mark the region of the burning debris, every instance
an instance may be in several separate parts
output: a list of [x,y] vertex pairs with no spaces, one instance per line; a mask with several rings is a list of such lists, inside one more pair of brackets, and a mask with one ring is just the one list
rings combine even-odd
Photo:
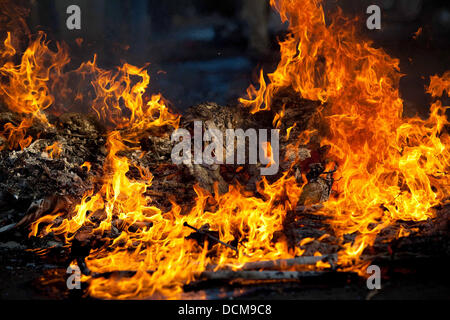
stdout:
[[[145,69],[126,64],[113,71],[101,69],[94,59],[74,71],[64,72],[69,59],[65,49],[50,50],[41,33],[22,54],[13,45],[14,34],[8,33],[2,48],[1,95],[5,105],[1,111],[0,192],[1,210],[0,231],[3,236],[21,230],[33,238],[44,238],[59,243],[39,253],[45,255],[51,248],[61,250],[61,261],[67,264],[76,262],[88,286],[86,294],[97,298],[178,297],[189,286],[194,287],[204,280],[231,282],[297,280],[347,273],[363,275],[370,262],[411,254],[411,245],[427,240],[446,244],[448,254],[449,149],[448,121],[439,96],[450,90],[447,74],[433,78],[428,90],[435,99],[429,119],[403,119],[398,86],[400,75],[397,60],[359,39],[353,27],[342,17],[336,17],[330,25],[326,25],[321,4],[313,0],[281,1],[271,1],[283,19],[290,22],[290,34],[281,43],[281,60],[277,70],[266,79],[261,71],[259,89],[249,88],[249,98],[240,100],[240,105],[223,107],[210,102],[193,107],[182,116],[174,113],[160,95],[146,96],[150,78]],[[171,135],[177,128],[193,132],[196,120],[223,134],[230,128],[280,130],[279,173],[263,177],[259,169],[271,163],[217,164],[173,164],[170,159],[174,144]],[[72,85],[67,95],[54,93],[74,74],[90,81],[90,89]],[[77,104],[84,104],[90,113],[67,113],[62,105],[75,95]],[[264,152],[268,158],[273,149],[267,145]]]

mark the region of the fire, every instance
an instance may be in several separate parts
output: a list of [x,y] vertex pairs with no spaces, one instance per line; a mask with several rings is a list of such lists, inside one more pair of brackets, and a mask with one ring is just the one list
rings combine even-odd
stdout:
[[[33,124],[32,120],[28,119],[23,119],[19,125],[17,126],[11,123],[4,124],[4,130],[0,134],[7,139],[7,144],[10,149],[15,149],[19,147],[23,149],[27,147],[31,144],[33,139],[31,136],[27,136],[26,130]],[[5,146],[1,146],[2,149]]]
[[89,172],[91,170],[92,164],[89,162],[85,162],[79,167],[83,168],[87,168],[85,169]]
[[422,26],[421,28],[420,26],[419,28],[415,33],[414,31],[413,38],[414,40],[418,40],[416,39],[422,34],[423,30]]
[[439,97],[443,96],[445,92],[449,95],[450,95],[450,70],[445,72],[442,76],[435,75],[430,78],[430,84],[427,91],[432,97]]
[[50,158],[54,159],[58,157],[60,157],[59,156],[63,150],[62,149],[61,143],[57,141],[53,144],[45,148],[45,152],[47,152]]
[[[296,252],[289,252],[284,243],[272,244],[271,240],[273,231],[280,230],[287,209],[285,204],[275,206],[270,204],[282,193],[287,191],[277,185],[272,187],[266,184],[267,192],[264,199],[256,198],[245,192],[239,187],[234,187],[222,197],[210,195],[200,188],[196,187],[198,197],[195,207],[187,214],[182,215],[180,207],[176,206],[169,212],[165,213],[155,211],[152,216],[153,227],[134,234],[122,234],[120,241],[126,246],[137,240],[139,244],[131,253],[118,248],[111,254],[98,253],[88,259],[88,266],[98,272],[107,272],[121,270],[138,270],[132,278],[117,281],[102,278],[90,279],[90,295],[105,298],[127,298],[151,296],[156,293],[162,294],[166,297],[175,297],[182,292],[182,285],[188,281],[193,280],[195,275],[201,272],[209,265],[223,266],[231,263],[237,268],[245,262],[268,259],[292,257]],[[236,241],[240,243],[238,257],[235,251],[225,247],[216,249],[218,256],[214,258],[208,257],[207,243],[202,249],[193,241],[184,240],[192,232],[184,226],[185,221],[191,225],[201,226],[208,224],[212,230],[218,230],[222,242]],[[215,211],[206,210],[206,206],[211,200],[214,204]],[[299,194],[293,181],[289,186],[293,194]],[[298,199],[290,199],[293,203]]]
[[9,31],[7,34],[7,37],[4,42],[4,50],[2,53],[2,57],[4,58],[14,56],[16,53],[16,51],[14,47],[11,42],[11,34]]
[[[306,182],[300,186],[287,170],[276,182],[260,181],[255,194],[238,185],[231,186],[228,193],[221,195],[216,191],[213,195],[196,186],[196,201],[192,208],[185,208],[172,199],[172,208],[166,212],[158,208],[147,193],[152,188],[153,174],[125,156],[128,151],[139,151],[140,139],[153,132],[166,132],[178,128],[180,116],[172,113],[161,95],[145,96],[151,79],[145,69],[125,64],[115,70],[104,70],[98,67],[95,58],[73,72],[85,78],[89,74],[95,95],[90,108],[108,127],[106,148],[108,152],[103,168],[100,187],[86,193],[71,214],[63,217],[59,211],[32,223],[30,235],[35,236],[52,232],[70,243],[83,227],[105,243],[93,249],[87,259],[87,266],[95,273],[83,278],[89,283],[89,295],[100,298],[131,298],[157,296],[176,299],[182,292],[182,287],[208,268],[218,269],[227,266],[237,270],[246,262],[290,258],[304,254],[303,248],[289,248],[285,241],[274,242],[274,233],[282,230],[287,213],[296,208]],[[281,43],[281,60],[275,72],[269,74],[267,82],[261,70],[259,88],[249,87],[249,98],[239,100],[254,113],[271,108],[272,99],[280,89],[290,87],[302,98],[323,102],[319,112],[329,131],[307,130],[289,148],[297,148],[304,139],[320,133],[322,145],[330,145],[330,154],[338,168],[334,194],[319,213],[332,217],[331,224],[335,234],[341,241],[342,249],[339,253],[339,265],[358,271],[364,263],[358,259],[366,248],[373,244],[379,232],[398,220],[424,220],[434,216],[433,207],[449,200],[449,137],[444,128],[448,123],[442,101],[434,101],[428,120],[402,118],[403,104],[398,88],[400,78],[399,61],[359,38],[352,23],[339,12],[327,25],[320,0],[272,0],[271,4],[280,14],[282,20],[290,22],[290,34]],[[32,142],[25,132],[35,119],[48,124],[44,111],[52,106],[54,99],[48,84],[53,77],[64,78],[63,69],[70,59],[60,45],[55,53],[49,49],[41,33],[23,55],[19,66],[7,61],[0,69],[0,73],[10,80],[1,85],[1,92],[10,110],[25,115],[21,125],[5,127],[11,145],[24,148]],[[185,224],[199,228],[216,231],[220,240],[230,246],[202,244],[186,239],[192,232]],[[432,77],[428,91],[435,99],[450,90],[449,71],[441,77]],[[3,58],[16,54],[9,33],[4,43]],[[127,278],[103,277],[104,272],[133,271],[134,275]],[[278,128],[284,117],[284,107],[272,122]],[[134,180],[127,175],[132,168],[138,170],[140,177]],[[355,241],[344,243],[344,235],[356,233]],[[59,147],[54,145],[48,148],[51,157],[56,156]],[[264,153],[273,162],[271,147],[269,143]],[[316,268],[330,267],[327,262],[318,262]],[[305,238],[299,245],[305,245],[315,239]],[[101,216],[101,223],[95,224],[93,216]],[[295,124],[285,132],[288,138]],[[408,231],[402,230],[397,236],[405,235]],[[115,233],[114,241],[106,235]],[[90,169],[90,163],[84,163],[83,167]]]
[[[52,105],[54,98],[49,89],[49,83],[51,79],[57,77],[61,74],[64,67],[70,60],[66,51],[58,45],[56,53],[48,47],[44,33],[40,32],[37,37],[26,50],[21,57],[21,63],[17,65],[9,59],[0,67],[0,75],[8,80],[0,84],[0,94],[9,109],[14,112],[25,115],[22,121],[19,125],[10,123],[5,126],[4,130],[1,134],[7,138],[8,144],[10,149],[14,149],[18,147],[23,148],[28,147],[32,140],[31,136],[27,136],[26,130],[30,128],[34,120],[36,120],[48,125],[47,117],[43,111]],[[3,58],[14,58],[17,52],[11,43],[11,33],[8,32],[6,40],[4,42],[4,48],[2,54]]]
[[[280,88],[291,87],[303,98],[321,101],[323,105],[322,113],[329,130],[322,140],[322,144],[331,146],[330,154],[339,165],[338,175],[340,179],[335,185],[336,196],[326,203],[324,211],[334,217],[333,226],[336,234],[341,237],[346,234],[358,233],[353,243],[345,243],[339,259],[342,265],[353,265],[366,247],[372,245],[379,231],[397,220],[409,220],[420,221],[434,216],[433,207],[448,200],[449,138],[443,129],[448,122],[445,113],[445,107],[438,101],[432,105],[430,117],[426,120],[402,118],[403,104],[398,88],[400,78],[399,61],[391,57],[381,49],[373,49],[370,42],[361,40],[357,35],[355,28],[339,11],[328,26],[325,21],[324,12],[320,1],[314,0],[280,1],[272,0],[271,4],[278,10],[283,21],[289,21],[291,34],[281,42],[281,60],[275,72],[268,75],[270,82],[266,84],[264,77],[260,77],[260,90],[250,87],[248,99],[240,100],[254,112],[270,108],[271,99]],[[449,87],[449,71],[442,77],[432,77],[428,92],[435,96],[441,96]]]

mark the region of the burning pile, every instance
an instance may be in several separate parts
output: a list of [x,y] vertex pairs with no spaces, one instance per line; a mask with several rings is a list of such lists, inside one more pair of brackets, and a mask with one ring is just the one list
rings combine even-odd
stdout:
[[[6,107],[0,118],[2,128],[1,162],[10,166],[2,174],[1,188],[17,199],[25,196],[38,201],[15,227],[30,226],[30,236],[53,236],[71,247],[70,261],[76,260],[85,273],[83,280],[89,284],[88,294],[98,298],[179,297],[185,284],[195,280],[242,277],[248,280],[277,279],[273,273],[256,273],[251,270],[285,270],[284,279],[300,276],[304,271],[334,269],[364,273],[370,261],[362,256],[381,239],[385,243],[414,232],[405,222],[418,222],[436,218],[437,208],[449,202],[449,136],[446,109],[438,98],[450,90],[450,72],[432,78],[427,91],[435,98],[428,120],[402,118],[403,105],[398,89],[400,74],[397,60],[358,37],[355,28],[339,11],[327,25],[320,0],[272,0],[271,4],[290,25],[290,34],[280,42],[281,60],[276,70],[266,79],[262,71],[258,90],[250,86],[248,96],[238,107],[227,109],[211,104],[197,106],[182,117],[171,112],[161,95],[146,96],[150,79],[145,69],[126,64],[111,72],[97,67],[96,58],[69,72],[64,70],[70,59],[64,46],[51,51],[41,33],[21,55],[12,44],[15,35],[7,33],[1,53],[1,95]],[[281,132],[281,172],[274,177],[261,178],[253,166],[176,166],[170,163],[171,133],[180,126],[190,129],[194,120],[203,118],[209,126],[222,130],[235,127],[279,128]],[[91,112],[90,116],[65,112],[73,108]],[[218,111],[223,115],[214,121],[211,116]],[[308,234],[303,232],[308,224],[314,226]]]

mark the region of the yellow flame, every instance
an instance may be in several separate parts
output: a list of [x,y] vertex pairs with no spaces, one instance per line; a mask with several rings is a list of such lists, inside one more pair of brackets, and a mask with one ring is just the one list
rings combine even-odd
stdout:
[[[290,34],[280,43],[281,59],[276,70],[265,78],[261,70],[258,89],[248,88],[249,97],[240,101],[253,112],[270,109],[273,97],[283,88],[290,87],[303,98],[322,102],[321,113],[329,131],[321,134],[322,144],[330,146],[330,158],[339,164],[333,196],[319,213],[331,216],[331,225],[342,246],[339,256],[341,266],[360,271],[368,263],[357,260],[367,246],[373,244],[379,232],[399,219],[419,221],[435,216],[433,207],[449,200],[449,136],[443,129],[448,123],[442,101],[435,100],[428,120],[402,118],[403,105],[398,88],[400,77],[399,62],[380,49],[376,49],[358,36],[352,21],[345,19],[340,11],[326,25],[321,0],[272,0],[271,4],[280,14],[282,20],[290,23]],[[108,154],[104,164],[104,174],[100,190],[86,193],[71,215],[61,220],[61,213],[56,212],[32,224],[30,235],[50,232],[64,236],[69,243],[83,226],[92,227],[91,233],[107,242],[104,246],[93,251],[87,259],[88,268],[97,273],[124,270],[136,271],[130,278],[84,277],[89,283],[89,295],[101,298],[127,298],[146,297],[158,294],[168,298],[178,298],[184,284],[191,281],[208,266],[237,268],[250,261],[289,258],[304,254],[305,250],[298,247],[290,249],[285,241],[274,242],[274,232],[281,231],[287,212],[295,209],[303,189],[288,170],[277,181],[270,183],[264,178],[257,186],[257,194],[245,190],[242,186],[233,185],[227,194],[209,193],[195,185],[196,203],[191,209],[183,208],[172,200],[172,208],[166,212],[152,204],[152,198],[145,194],[152,186],[153,174],[124,156],[124,151],[135,150],[141,137],[158,128],[178,128],[179,116],[171,113],[160,95],[145,98],[150,79],[145,69],[126,64],[112,72],[97,67],[95,59],[80,66],[77,72],[95,75],[92,84],[96,94],[92,107],[99,118],[110,124],[107,139]],[[1,88],[9,106],[17,104],[17,111],[44,119],[43,111],[53,102],[46,86],[49,69],[43,69],[43,75],[39,75],[41,62],[36,58],[46,45],[40,40],[24,57],[20,66],[5,64],[0,71],[11,78],[14,84]],[[192,231],[185,227],[184,223],[199,227],[208,225],[210,229],[218,232],[220,241],[237,244],[239,255],[228,247],[216,245],[210,250],[206,243],[202,248],[194,241],[185,239]],[[428,92],[436,98],[449,91],[449,73],[431,78]],[[315,134],[319,134],[318,130],[309,130],[302,133],[289,148],[297,148]],[[140,172],[140,179],[131,179],[127,174],[132,166]],[[284,114],[282,110],[274,120],[274,126],[280,126]],[[95,224],[90,218],[99,212],[102,217],[101,224]],[[356,233],[354,241],[344,243],[344,235]],[[66,59],[53,59],[61,62],[52,68],[58,71]],[[113,241],[108,235],[112,231],[120,233]],[[329,263],[320,262],[316,268],[329,267]],[[37,97],[28,96],[41,87]],[[300,244],[304,245],[313,240],[304,239]],[[271,154],[268,144],[266,154]]]
[[[430,117],[426,120],[402,118],[403,105],[398,88],[400,75],[397,59],[392,58],[381,49],[373,49],[370,42],[361,40],[356,33],[355,27],[338,12],[329,25],[325,24],[324,13],[320,0],[271,0],[272,5],[278,10],[283,21],[289,21],[291,34],[281,44],[281,60],[275,72],[268,75],[270,81],[267,85],[261,75],[260,90],[251,89],[249,98],[240,100],[254,112],[268,108],[275,93],[283,87],[292,87],[302,98],[320,101],[327,104],[324,110],[324,118],[329,128],[329,134],[322,140],[322,144],[331,146],[330,154],[339,164],[338,174],[340,178],[335,187],[338,196],[327,201],[324,211],[334,217],[333,226],[338,237],[355,232],[357,236],[354,242],[345,244],[345,249],[339,257],[342,264],[352,264],[367,246],[371,245],[380,231],[396,220],[424,220],[434,216],[433,207],[441,203],[448,197],[449,167],[448,134],[441,129],[448,123],[445,114],[445,109],[439,101],[432,104]],[[441,96],[448,86],[450,72],[446,72],[443,77],[432,77],[428,91],[434,96]]]

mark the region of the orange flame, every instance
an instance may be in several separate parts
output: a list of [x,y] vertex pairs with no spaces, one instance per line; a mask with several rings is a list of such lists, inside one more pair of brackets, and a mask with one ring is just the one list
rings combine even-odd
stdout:
[[79,167],[83,168],[87,168],[85,169],[89,172],[91,170],[92,164],[89,162],[85,162]]
[[[240,99],[243,104],[252,108],[252,112],[269,108],[273,95],[281,88],[290,86],[304,98],[328,103],[324,111],[330,134],[321,142],[331,146],[330,153],[339,164],[340,180],[335,186],[338,196],[325,203],[325,211],[334,216],[333,226],[338,237],[355,232],[359,234],[353,243],[347,243],[339,258],[342,264],[349,264],[362,253],[365,247],[372,244],[380,230],[397,220],[424,220],[434,216],[433,207],[441,203],[448,197],[449,143],[448,135],[442,130],[447,121],[444,108],[439,101],[434,103],[428,120],[402,118],[403,105],[398,88],[400,77],[398,60],[390,57],[383,50],[372,48],[370,42],[361,40],[356,34],[355,27],[338,12],[329,26],[325,22],[323,9],[319,0],[271,0],[272,4],[279,12],[283,21],[289,21],[291,34],[281,44],[281,60],[275,72],[269,75],[270,83],[266,84],[262,76],[259,90],[250,90],[250,99]],[[433,77],[428,91],[434,96],[440,96],[448,87],[448,72],[442,78]]]
[[[26,50],[21,57],[21,62],[18,66],[9,60],[0,67],[0,74],[8,80],[0,84],[0,94],[11,111],[26,115],[20,125],[7,124],[2,133],[3,136],[7,136],[9,147],[13,149],[19,146],[22,148],[27,147],[32,141],[31,137],[26,137],[26,131],[32,125],[34,118],[46,124],[49,124],[43,111],[51,106],[54,100],[48,87],[48,83],[52,77],[58,77],[61,73],[63,68],[70,60],[67,53],[58,45],[56,53],[50,50],[46,41],[44,33],[40,32],[37,37]],[[9,32],[4,43],[5,48],[2,53],[3,57],[10,56],[14,56],[17,52],[11,44],[11,35]]]
[[434,97],[439,97],[443,96],[445,92],[449,95],[450,95],[450,70],[445,72],[442,76],[435,75],[430,77],[430,84],[427,90],[428,93]]
[[14,56],[16,53],[16,51],[14,47],[11,42],[11,34],[9,31],[7,34],[7,37],[4,42],[4,46],[5,48],[1,55],[3,58],[8,57]]
[[47,152],[50,158],[55,159],[55,158],[60,157],[59,156],[63,150],[60,142],[55,142],[55,143],[45,148],[45,152]]
[[414,40],[418,40],[416,39],[422,34],[423,30],[422,26],[421,28],[420,26],[419,28],[415,33],[414,31],[413,38]]
[[[358,259],[366,247],[372,245],[381,230],[398,220],[424,220],[434,216],[433,207],[449,200],[449,135],[442,130],[448,123],[442,102],[434,101],[428,120],[402,118],[403,105],[398,88],[400,78],[399,61],[359,38],[351,21],[345,19],[340,11],[327,26],[320,0],[272,0],[271,4],[290,25],[290,34],[281,43],[281,60],[276,70],[266,78],[261,70],[259,88],[249,87],[249,98],[239,100],[253,112],[270,109],[273,97],[281,88],[290,87],[303,98],[322,102],[321,112],[329,130],[322,138],[322,144],[331,146],[330,155],[339,165],[337,173],[340,178],[334,186],[335,196],[328,201],[320,213],[332,217],[331,224],[336,235],[343,242],[339,257],[340,266],[361,270],[362,264]],[[164,127],[178,128],[179,116],[170,113],[161,96],[157,95],[147,100],[145,94],[150,78],[145,70],[126,64],[114,71],[97,68],[95,59],[83,64],[77,72],[94,74],[92,85],[96,94],[92,107],[98,117],[111,125],[107,140],[108,154],[105,161],[103,183],[98,192],[88,191],[70,216],[56,222],[57,213],[40,219],[32,225],[30,235],[38,235],[41,224],[48,224],[41,232],[62,235],[70,242],[83,226],[92,227],[91,233],[107,241],[104,247],[94,250],[87,259],[88,268],[97,273],[125,270],[136,271],[135,275],[129,278],[84,277],[89,283],[89,295],[101,298],[127,298],[146,297],[158,294],[168,298],[178,298],[184,285],[209,266],[239,268],[246,262],[287,258],[304,254],[305,250],[298,247],[290,249],[285,241],[274,242],[274,232],[282,230],[287,212],[295,209],[303,189],[287,171],[273,184],[264,179],[257,186],[257,195],[238,185],[230,186],[229,192],[223,195],[209,193],[196,185],[197,199],[192,209],[184,210],[174,202],[171,210],[164,212],[152,204],[152,198],[145,194],[152,186],[152,174],[123,155],[123,151],[135,150],[140,138],[149,131]],[[219,233],[220,241],[237,244],[239,254],[227,247],[216,245],[210,250],[206,242],[203,247],[185,238],[192,233],[183,223],[199,227],[207,225]],[[29,86],[9,97],[7,88],[3,90],[7,98],[19,102],[20,109],[39,117],[45,117],[42,112],[52,103],[48,90],[42,99],[28,100]],[[449,90],[448,72],[441,77],[433,77],[428,90],[435,98]],[[15,79],[19,89],[31,83],[18,81],[21,68],[11,66],[0,70]],[[290,148],[297,148],[304,139],[309,140],[317,131],[304,131]],[[138,169],[141,177],[136,180],[126,176],[132,166]],[[355,241],[343,243],[344,234],[356,233]],[[46,76],[31,79],[45,89]],[[282,110],[273,121],[274,126],[279,126],[284,114]],[[91,217],[99,212],[103,218],[97,226]],[[119,234],[113,240],[104,236],[112,231]],[[316,268],[330,267],[328,262],[317,263]],[[313,239],[303,239],[300,244],[305,245]],[[136,231],[129,231],[133,225],[138,226]],[[265,153],[270,156],[270,144]]]

